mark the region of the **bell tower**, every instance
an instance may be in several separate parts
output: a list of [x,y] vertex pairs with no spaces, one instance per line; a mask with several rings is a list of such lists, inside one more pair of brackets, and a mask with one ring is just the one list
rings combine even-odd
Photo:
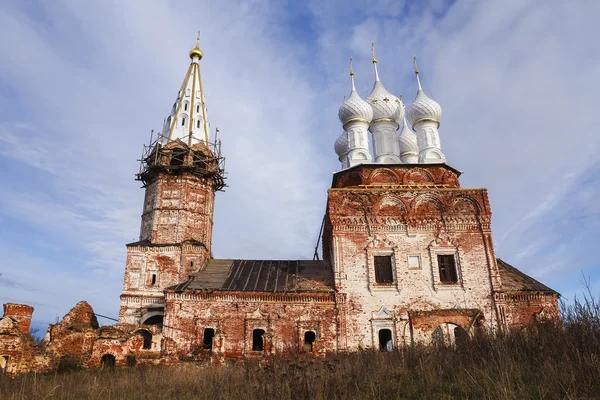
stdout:
[[135,177],[142,182],[145,192],[139,241],[127,245],[128,250],[119,317],[119,323],[161,325],[164,313],[164,289],[187,280],[190,273],[199,270],[211,256],[213,219],[215,192],[224,189],[224,159],[221,155],[220,141],[211,143],[209,139],[209,128],[199,65],[204,53],[199,48],[199,36],[196,46],[190,52],[191,62],[170,114],[165,120],[161,133],[150,139],[150,144],[144,146],[139,173]]

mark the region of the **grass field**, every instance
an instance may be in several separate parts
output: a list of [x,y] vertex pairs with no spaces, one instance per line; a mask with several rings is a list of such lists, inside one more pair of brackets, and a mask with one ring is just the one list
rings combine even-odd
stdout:
[[304,358],[283,359],[274,357],[264,364],[241,362],[230,366],[205,368],[188,362],[174,367],[141,367],[107,370],[46,374],[31,374],[11,379],[0,375],[0,399],[245,399],[375,399],[416,398],[439,399],[454,398],[489,399],[563,399],[600,398],[600,308],[594,299],[586,299],[564,308],[562,326],[509,334],[501,337],[470,342],[460,348],[413,347],[386,354],[370,351],[332,355],[324,359]]

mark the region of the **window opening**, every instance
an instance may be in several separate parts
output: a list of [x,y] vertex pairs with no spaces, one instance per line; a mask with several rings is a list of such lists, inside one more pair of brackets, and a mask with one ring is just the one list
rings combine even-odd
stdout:
[[379,338],[379,347],[380,351],[385,352],[390,352],[394,349],[393,348],[392,334],[390,329],[381,329],[378,334]]
[[440,278],[440,281],[444,283],[455,283],[458,281],[454,255],[438,255],[438,262]]
[[185,126],[186,120],[186,119],[184,116],[182,119],[182,126]]
[[200,107],[201,106],[197,105],[196,112],[200,113],[198,112],[200,112]]
[[200,120],[197,120],[197,128],[200,128]]
[[9,356],[5,355],[4,356],[0,356],[0,371],[4,371],[7,369],[9,358]]
[[188,109],[188,103],[186,103],[188,102],[184,103],[184,111],[187,111]]
[[101,360],[101,364],[102,368],[114,368],[115,366],[116,361],[115,356],[114,356],[110,354],[106,354],[102,356]]
[[377,283],[393,283],[392,262],[392,256],[391,255],[387,256],[374,256],[375,272],[375,279]]
[[157,284],[156,283],[156,274],[152,274],[151,283],[153,285]]
[[255,351],[263,351],[264,349],[264,337],[265,331],[262,329],[254,329],[253,331],[253,335],[252,350]]
[[163,315],[155,315],[151,317],[150,317],[143,322],[144,325],[162,325],[163,321]]
[[179,150],[175,151],[173,151],[172,155],[171,155],[170,166],[178,166],[183,165],[185,156],[187,154],[183,151]]
[[306,331],[304,335],[304,344],[307,349],[311,352],[313,351],[313,344],[316,340],[316,336],[315,332],[311,331]]
[[137,363],[136,357],[131,355],[126,357],[126,366],[129,367],[134,367]]
[[203,348],[211,351],[212,353],[213,347],[213,343],[215,332],[213,328],[206,328],[204,329],[203,342]]
[[143,343],[143,349],[151,349],[152,339],[152,335],[149,331],[145,330],[140,330],[136,332],[138,335],[142,336],[144,340]]

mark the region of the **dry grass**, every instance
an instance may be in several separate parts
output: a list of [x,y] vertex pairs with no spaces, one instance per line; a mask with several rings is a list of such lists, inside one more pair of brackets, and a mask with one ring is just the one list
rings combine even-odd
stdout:
[[324,399],[417,398],[436,399],[459,398],[483,399],[600,398],[600,308],[594,300],[585,299],[563,310],[564,321],[562,327],[542,329],[537,333],[517,333],[484,341],[472,341],[460,349],[415,347],[389,354],[369,351],[350,354],[333,355],[324,359],[301,358],[285,359],[274,357],[265,365],[243,361],[227,367],[203,368],[194,364],[184,364],[174,367],[155,367],[45,374],[31,374],[13,379],[0,376],[0,399],[245,399]]

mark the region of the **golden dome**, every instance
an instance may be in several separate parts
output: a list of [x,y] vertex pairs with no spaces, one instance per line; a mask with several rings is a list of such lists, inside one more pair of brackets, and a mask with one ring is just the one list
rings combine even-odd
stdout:
[[197,44],[189,53],[190,58],[199,57],[197,58],[202,59],[203,55],[203,52],[199,49],[198,44]]

